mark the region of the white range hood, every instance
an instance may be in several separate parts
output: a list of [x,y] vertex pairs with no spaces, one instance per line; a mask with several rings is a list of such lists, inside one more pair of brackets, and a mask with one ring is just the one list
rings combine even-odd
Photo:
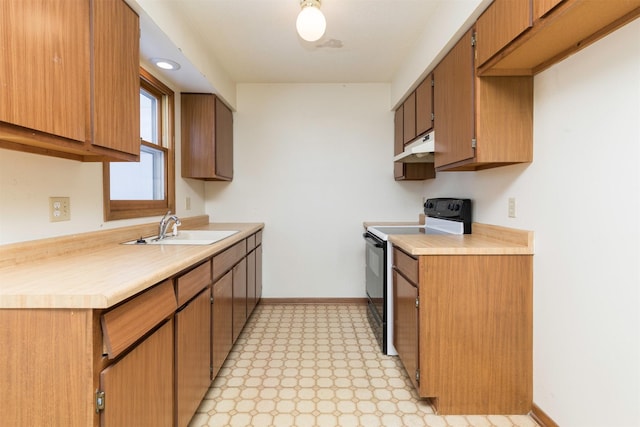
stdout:
[[418,138],[414,141],[407,145],[405,147],[403,152],[394,157],[394,162],[405,163],[434,163],[435,141],[434,130],[425,135]]

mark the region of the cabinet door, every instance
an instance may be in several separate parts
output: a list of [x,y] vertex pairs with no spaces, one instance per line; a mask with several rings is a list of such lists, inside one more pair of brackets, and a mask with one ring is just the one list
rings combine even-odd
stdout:
[[93,81],[92,104],[93,135],[92,144],[136,155],[140,152],[139,50],[139,17],[123,0],[93,0],[93,25],[92,32],[93,54]]
[[[394,116],[394,156],[400,154],[403,150],[404,145],[403,136],[403,105],[400,105],[396,110]],[[403,179],[404,175],[404,163],[394,163],[394,177],[397,181]]]
[[253,311],[257,303],[257,297],[256,264],[256,250],[254,250],[247,255],[247,317],[249,317]]
[[533,18],[538,19],[544,16],[564,0],[533,0]]
[[430,75],[416,88],[416,135],[420,135],[432,129],[433,127],[433,79],[432,75]]
[[411,142],[415,139],[416,135],[416,95],[414,91],[406,99],[403,104],[403,143],[406,144]]
[[88,119],[90,78],[89,27],[86,20],[89,15],[89,1],[43,1],[3,0],[0,4],[0,43],[3,53],[3,59],[0,63],[0,80],[3,94],[0,98],[0,121],[85,143],[90,136],[90,124]]
[[231,111],[220,99],[216,98],[215,115],[215,143],[216,151],[215,155],[216,175],[226,178],[230,180],[233,178],[233,116]]
[[247,316],[247,261],[244,257],[233,269],[233,341],[236,341],[245,324]]
[[182,176],[186,178],[192,178],[208,180],[231,180],[233,175],[233,121],[231,111],[216,97],[210,94],[182,93],[181,98],[182,165]]
[[260,244],[256,249],[256,302],[260,301],[262,294],[262,247]]
[[232,329],[233,319],[233,286],[232,271],[230,271],[214,284],[212,288],[212,296],[213,300],[211,322],[212,340],[211,338],[212,379],[217,375],[232,347],[233,341]]
[[473,158],[475,153],[472,144],[475,134],[473,79],[474,79],[472,39],[472,31],[468,31],[443,59],[434,70],[434,107],[435,115],[434,128],[436,132],[436,149],[435,168],[441,166]]
[[417,377],[419,362],[419,317],[416,302],[418,298],[418,289],[415,285],[408,281],[400,274],[394,270],[393,274],[394,285],[393,289],[394,297],[394,345],[403,364],[416,390],[420,389]]
[[173,366],[174,362],[173,339],[173,320],[169,320],[119,361],[103,370],[100,375],[101,390],[105,392],[105,408],[101,414],[101,427],[131,427],[144,426],[171,427],[173,423]]
[[495,0],[479,18],[476,23],[477,37],[477,66],[481,65],[526,30],[532,26],[531,0],[520,0],[516,1],[508,0]]
[[176,426],[184,426],[188,424],[208,389],[211,381],[210,372],[211,309],[210,290],[207,288],[175,315],[175,378]]

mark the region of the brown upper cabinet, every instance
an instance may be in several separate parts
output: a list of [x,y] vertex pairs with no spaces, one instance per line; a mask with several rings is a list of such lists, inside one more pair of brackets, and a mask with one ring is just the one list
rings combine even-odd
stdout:
[[544,16],[564,0],[533,0],[533,18],[538,19]]
[[230,181],[233,177],[233,116],[231,111],[219,98],[212,94],[181,93],[181,103],[182,163],[182,177],[206,180],[217,180]]
[[413,141],[417,137],[416,130],[416,95],[413,91],[405,100],[403,103],[403,143],[407,144]]
[[516,1],[508,0],[495,0],[480,17],[476,24],[477,37],[479,41],[477,45],[476,56],[477,64],[482,64],[507,45],[519,35],[531,27],[533,23],[531,5],[531,0],[520,0]]
[[84,161],[137,161],[140,148],[139,113],[139,17],[123,0],[65,0],[46,5],[42,2],[27,2],[20,0],[7,0],[2,2],[0,44],[3,48],[5,57],[0,66],[0,79],[3,83],[3,95],[0,99],[0,147]]
[[[402,153],[405,145],[414,141],[417,137],[422,135],[433,128],[433,76],[429,75],[420,84],[404,101],[395,111],[394,122],[394,156]],[[435,178],[435,171],[433,163],[394,163],[394,177],[396,181],[407,180],[422,180]]]
[[476,23],[477,33],[477,65],[479,75],[534,75],[603,37],[616,29],[640,16],[640,0],[620,0],[598,1],[572,0],[537,0],[521,1],[495,0],[480,17]]
[[516,163],[529,162],[533,160],[532,132],[533,120],[533,76],[509,77],[479,77],[475,75],[472,29],[465,34],[439,64],[434,71],[434,110],[435,116],[434,127],[436,138],[435,166],[437,171],[452,170],[466,171],[484,169]]
[[416,98],[416,136],[422,135],[433,128],[433,76],[429,75],[415,90]]
[[[435,169],[433,163],[402,163],[394,162],[394,178],[396,181],[417,180],[422,180],[435,178]],[[404,102],[396,109],[394,117],[394,156],[402,153],[404,146],[404,134],[403,130],[404,120]]]

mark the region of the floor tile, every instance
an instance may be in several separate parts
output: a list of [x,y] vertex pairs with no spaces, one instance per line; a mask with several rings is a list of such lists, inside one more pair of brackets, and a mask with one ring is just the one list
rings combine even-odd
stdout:
[[365,305],[283,305],[260,304],[253,313],[188,427],[237,426],[270,427],[282,426],[291,427],[381,426],[424,427],[538,427],[532,418],[525,415],[468,415],[438,416],[427,402],[418,398],[398,357],[382,355],[368,324]]

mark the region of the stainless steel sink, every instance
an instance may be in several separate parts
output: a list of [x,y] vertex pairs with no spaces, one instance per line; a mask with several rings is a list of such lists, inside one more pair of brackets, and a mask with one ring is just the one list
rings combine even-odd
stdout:
[[133,245],[209,245],[220,241],[237,233],[239,230],[180,230],[177,236],[170,235],[159,241],[156,236],[125,242],[122,244]]

